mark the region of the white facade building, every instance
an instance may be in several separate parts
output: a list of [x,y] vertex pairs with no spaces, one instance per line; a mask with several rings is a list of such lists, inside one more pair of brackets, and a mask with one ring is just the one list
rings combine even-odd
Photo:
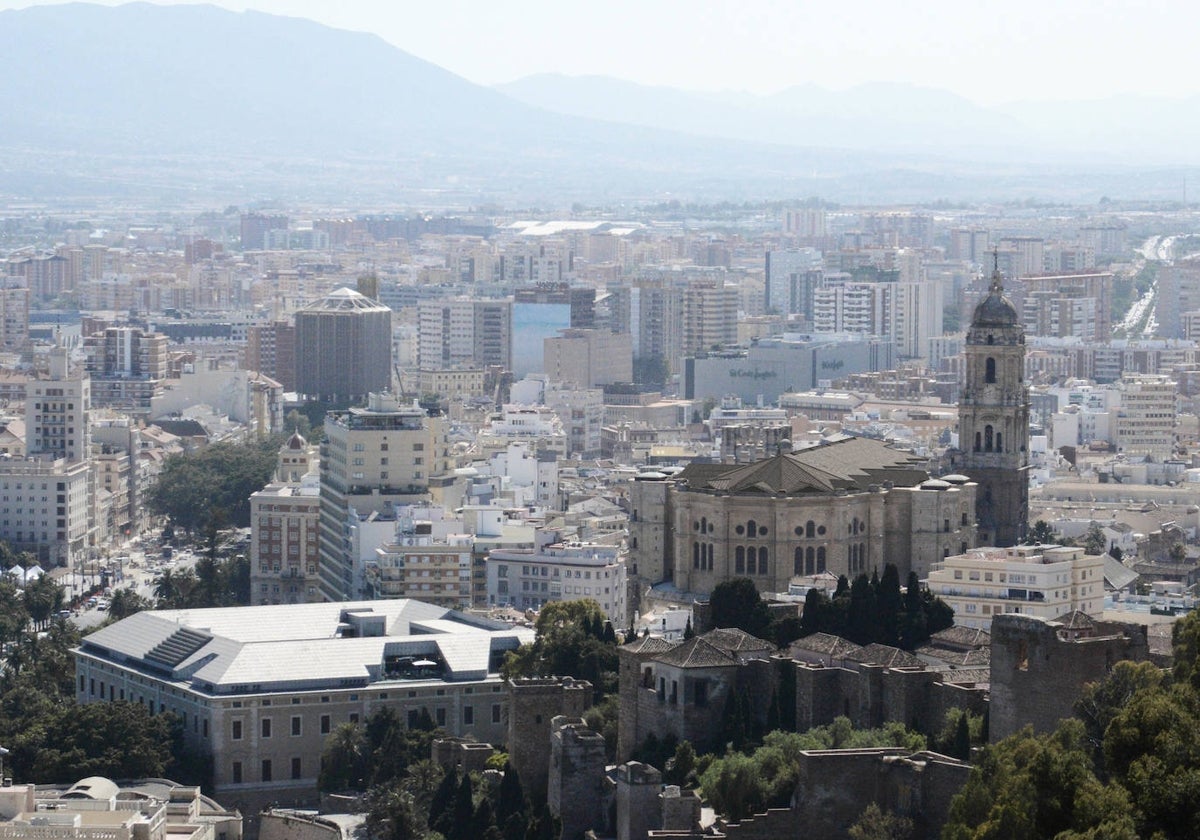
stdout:
[[532,550],[492,550],[486,560],[488,605],[537,610],[551,601],[569,601],[590,598],[596,600],[613,624],[622,628],[626,623],[626,561],[616,546],[584,543],[559,543]]
[[1073,611],[1094,615],[1102,615],[1104,596],[1104,555],[1085,555],[1081,547],[1019,545],[1005,548],[981,547],[950,557],[933,566],[926,583],[931,592],[942,599],[955,611],[955,624],[984,629],[990,628],[992,616],[1003,613],[1016,613],[1052,619]]

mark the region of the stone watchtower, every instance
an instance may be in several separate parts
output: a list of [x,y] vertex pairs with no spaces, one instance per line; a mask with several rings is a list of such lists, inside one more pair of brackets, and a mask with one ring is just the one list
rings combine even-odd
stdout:
[[975,309],[965,342],[965,379],[959,402],[959,451],[952,456],[953,467],[977,482],[976,511],[979,544],[999,546],[1017,545],[1025,536],[1028,514],[1029,420],[1029,391],[1024,379],[1025,341],[1024,329],[1014,306],[1003,294],[1002,279],[997,266],[993,273],[989,294]]

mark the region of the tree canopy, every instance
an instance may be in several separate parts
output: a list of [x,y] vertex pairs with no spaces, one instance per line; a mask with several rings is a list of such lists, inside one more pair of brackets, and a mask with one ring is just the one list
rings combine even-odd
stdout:
[[545,676],[568,676],[591,681],[597,704],[609,693],[615,691],[618,662],[615,633],[595,599],[549,602],[541,610],[535,625],[536,633],[535,641],[509,653],[502,668],[505,678]]
[[213,522],[227,523],[239,527],[247,527],[250,523],[250,495],[265,486],[275,469],[280,442],[277,437],[245,443],[217,443],[197,451],[173,455],[167,459],[159,476],[148,497],[149,507],[157,514],[168,516],[175,525],[190,531],[198,531]]

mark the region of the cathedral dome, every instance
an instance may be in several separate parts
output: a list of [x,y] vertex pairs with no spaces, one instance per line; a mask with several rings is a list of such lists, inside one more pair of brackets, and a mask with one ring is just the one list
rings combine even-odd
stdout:
[[992,275],[989,293],[986,298],[977,305],[974,311],[972,322],[972,326],[1014,326],[1018,324],[1018,315],[1015,307],[1010,300],[1003,295],[1002,279],[998,267]]

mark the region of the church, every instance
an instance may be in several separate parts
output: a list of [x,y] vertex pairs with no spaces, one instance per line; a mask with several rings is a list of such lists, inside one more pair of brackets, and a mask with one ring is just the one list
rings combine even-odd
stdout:
[[959,447],[947,453],[947,474],[933,479],[913,454],[867,438],[842,436],[812,447],[788,451],[748,464],[694,463],[677,473],[651,471],[640,474],[629,484],[631,576],[642,585],[666,584],[681,591],[705,596],[720,582],[739,576],[751,579],[760,592],[785,592],[794,578],[826,573],[850,577],[881,570],[885,563],[894,563],[903,577],[911,571],[924,579],[935,563],[979,545],[1012,546],[1024,539],[1028,514],[1029,394],[1024,379],[1025,336],[1014,305],[1004,295],[999,269],[993,273],[989,294],[976,306],[965,344],[965,379],[959,402]]
[[1024,329],[1013,304],[1003,293],[1002,278],[997,266],[993,273],[989,293],[976,307],[965,340],[965,378],[959,401],[959,447],[949,455],[953,471],[966,474],[978,485],[975,502],[978,544],[1005,547],[1021,543],[1026,535],[1029,501],[1028,480],[1029,458],[1029,390],[1024,378],[1025,346]]

